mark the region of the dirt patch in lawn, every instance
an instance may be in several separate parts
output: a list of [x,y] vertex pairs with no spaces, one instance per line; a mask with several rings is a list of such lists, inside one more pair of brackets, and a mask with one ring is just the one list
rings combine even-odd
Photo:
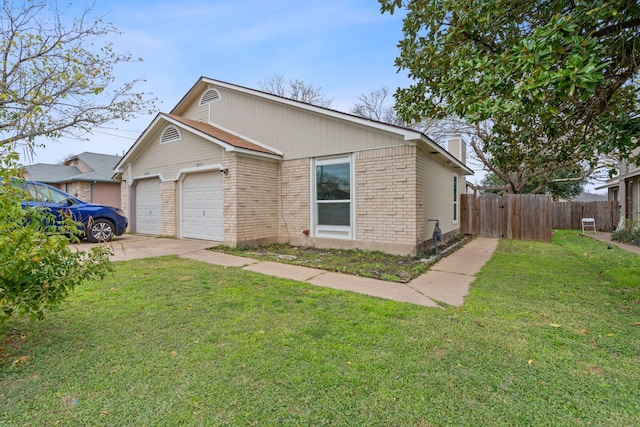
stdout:
[[322,249],[314,247],[293,246],[288,244],[278,244],[263,246],[243,246],[235,248],[224,246],[218,246],[209,250],[266,261],[270,261],[302,266],[395,282],[406,283],[427,271],[438,259],[451,253],[471,240],[471,236],[457,235],[453,239],[439,244],[437,256],[434,248],[415,256],[405,256],[393,255],[377,251],[373,251],[334,249]]

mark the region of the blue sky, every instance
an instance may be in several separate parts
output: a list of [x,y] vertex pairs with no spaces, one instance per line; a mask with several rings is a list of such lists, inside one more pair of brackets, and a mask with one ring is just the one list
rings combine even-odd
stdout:
[[[168,113],[200,76],[204,76],[257,89],[258,83],[276,75],[283,75],[287,79],[298,79],[321,89],[326,96],[334,99],[333,108],[348,112],[359,96],[384,87],[394,90],[399,86],[407,86],[409,82],[404,73],[398,73],[393,63],[398,52],[397,43],[401,39],[402,15],[381,14],[377,0],[234,0],[187,0],[183,2],[151,0],[97,0],[91,12],[92,17],[105,16],[105,20],[113,23],[123,34],[113,40],[116,52],[128,52],[144,59],[142,63],[128,64],[115,70],[118,81],[125,82],[140,77],[147,81],[138,87],[138,91],[151,92],[163,102],[157,108]],[[36,149],[35,156],[29,163],[58,163],[70,155],[88,151],[110,154],[121,154],[128,149],[154,116],[144,116],[129,123],[116,123],[95,130],[88,141],[65,140],[61,142],[46,142],[46,147]],[[85,2],[69,6],[68,14],[84,8]]]

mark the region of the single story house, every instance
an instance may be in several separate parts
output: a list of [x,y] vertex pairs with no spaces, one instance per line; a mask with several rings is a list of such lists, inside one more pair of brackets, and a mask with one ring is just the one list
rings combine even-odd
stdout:
[[113,171],[116,164],[121,160],[122,156],[85,152],[68,158],[61,164],[45,164],[41,163],[25,166],[27,179],[46,183],[56,187],[86,202],[94,203],[117,207],[121,205],[120,183],[113,180]]
[[[608,189],[608,200],[620,202],[621,210],[624,214],[621,220],[625,220],[630,223],[640,221],[640,167],[626,160],[619,162],[617,167],[618,175],[607,181],[605,185],[598,187],[597,189]],[[637,148],[632,154],[636,156],[640,155],[640,148]]]
[[460,137],[450,140],[449,152],[419,132],[292,100],[245,87],[201,77],[169,113],[159,113],[115,167],[115,179],[121,181],[122,207],[130,219],[130,232],[218,241],[231,246],[288,242],[293,245],[376,250],[401,254],[421,253],[432,236],[436,218],[444,235],[459,231],[460,194],[466,191],[466,176],[473,173],[465,164],[465,145]]

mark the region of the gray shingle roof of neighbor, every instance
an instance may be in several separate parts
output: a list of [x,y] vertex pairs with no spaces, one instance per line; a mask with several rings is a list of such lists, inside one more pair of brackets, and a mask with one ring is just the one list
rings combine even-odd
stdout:
[[571,200],[578,202],[604,201],[608,201],[608,196],[605,194],[596,194],[585,192],[583,192],[577,196],[576,196]]
[[72,176],[79,175],[80,171],[76,167],[61,165],[39,163],[37,164],[29,165],[25,166],[29,176],[29,178],[35,181],[52,182],[57,182],[68,178]]
[[47,183],[60,183],[76,181],[112,182],[113,169],[122,157],[115,155],[110,155],[95,153],[86,152],[70,157],[64,161],[68,161],[76,158],[85,163],[92,171],[84,173],[74,166],[46,164],[37,164],[25,166],[31,180],[46,182]]

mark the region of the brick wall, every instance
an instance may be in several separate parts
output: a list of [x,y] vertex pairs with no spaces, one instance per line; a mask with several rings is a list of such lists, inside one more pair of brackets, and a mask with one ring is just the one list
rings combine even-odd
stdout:
[[311,225],[309,216],[310,190],[310,159],[298,159],[280,163],[281,182],[280,180],[281,199],[280,208],[278,216],[279,227],[278,234],[280,242],[291,242],[292,244],[301,245],[308,243],[309,237],[302,232],[305,230],[309,230]]
[[131,201],[130,194],[131,188],[126,182],[122,181],[120,184],[121,203],[121,207],[129,221],[129,227],[133,220],[131,213]]
[[66,184],[66,192],[74,196],[83,201],[88,202],[92,202],[91,183],[87,182],[75,181],[70,183]]
[[278,206],[280,199],[279,185],[278,180],[279,167],[278,162],[248,157],[225,154],[225,160],[224,167],[229,169],[229,173],[224,177],[224,211],[225,225],[224,236],[225,242],[236,245],[249,244],[265,244],[277,242],[278,238]]
[[356,191],[356,241],[366,243],[360,246],[375,248],[389,252],[399,252],[414,253],[422,241],[423,206],[422,195],[422,177],[423,169],[421,159],[417,154],[415,146],[401,146],[355,153]]
[[161,210],[161,235],[166,236],[177,236],[177,202],[176,198],[177,184],[174,180],[169,182],[163,182],[160,184]]

